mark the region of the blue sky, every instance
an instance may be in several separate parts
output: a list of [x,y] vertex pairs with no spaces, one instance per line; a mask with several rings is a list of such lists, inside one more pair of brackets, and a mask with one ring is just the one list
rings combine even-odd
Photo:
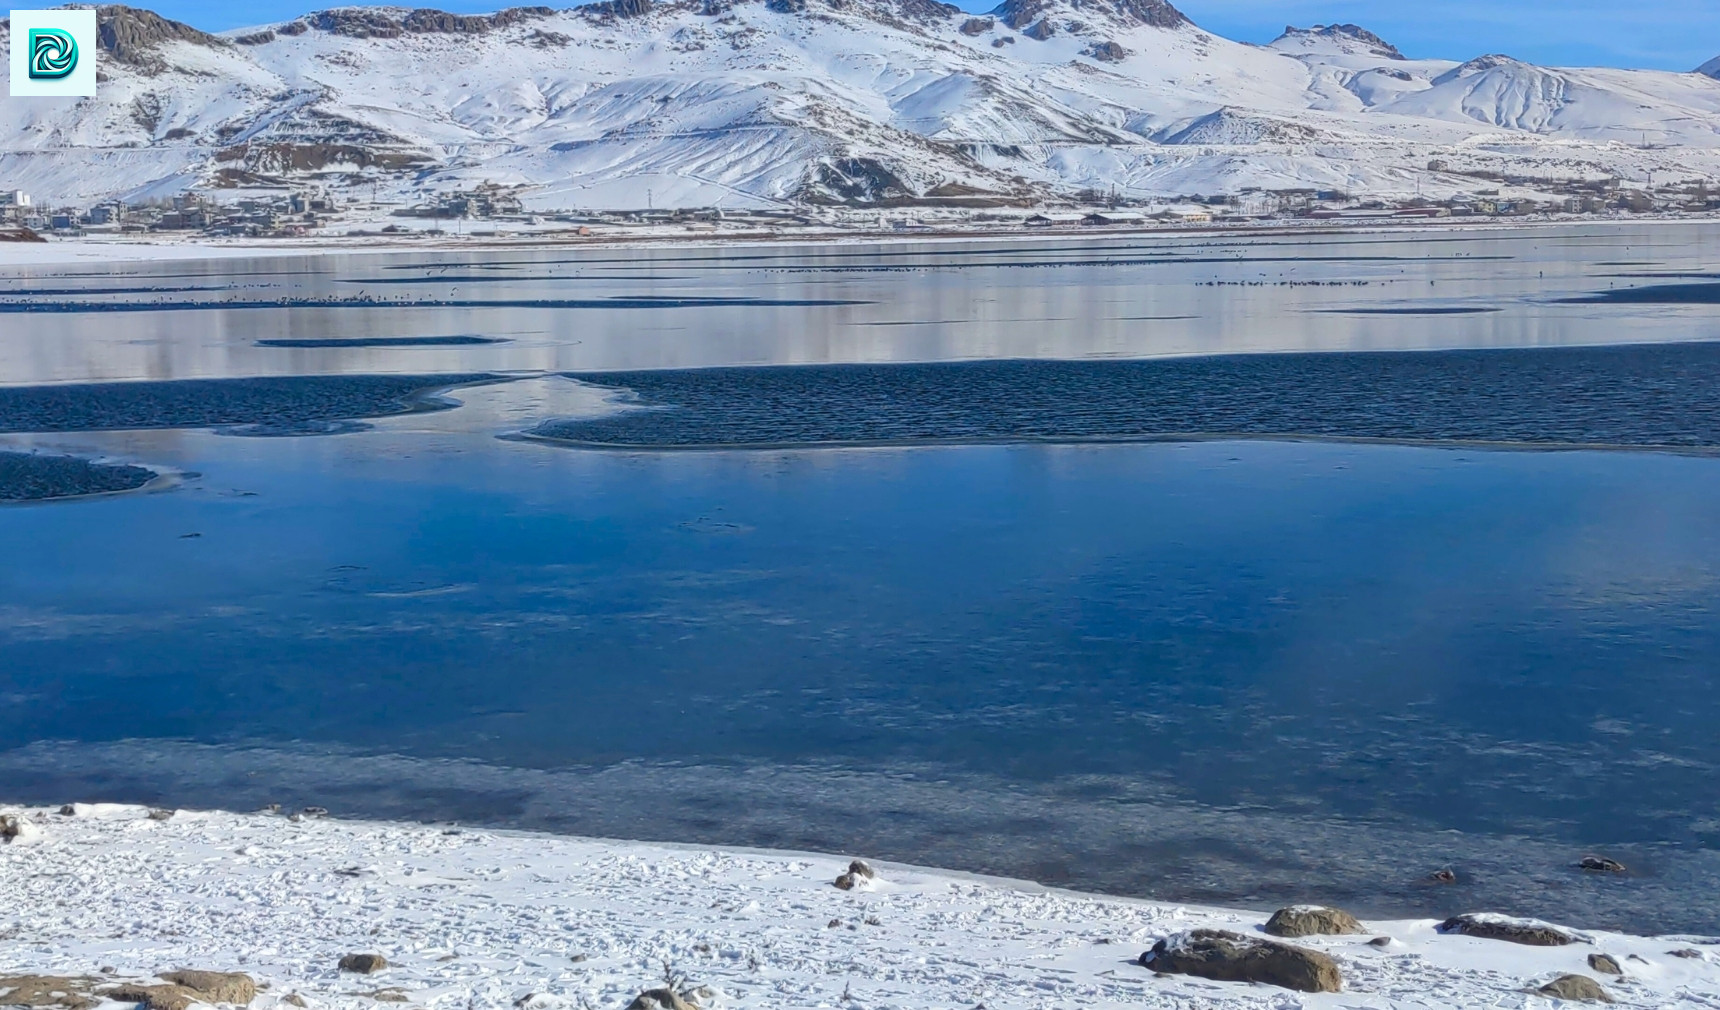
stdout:
[[[1204,28],[1243,41],[1266,42],[1277,36],[1286,24],[1350,22],[1372,29],[1414,57],[1436,57],[1462,60],[1494,51],[1534,62],[1559,65],[1601,65],[1688,70],[1720,54],[1720,0],[1202,0],[1177,0],[1180,7]],[[339,5],[343,0],[265,0],[248,4],[213,0],[129,0],[205,29],[216,30],[284,19],[311,9]],[[579,0],[420,0],[421,4],[462,12],[483,11],[517,3],[546,2],[554,6],[571,5]],[[957,0],[971,9],[991,6],[994,0]]]

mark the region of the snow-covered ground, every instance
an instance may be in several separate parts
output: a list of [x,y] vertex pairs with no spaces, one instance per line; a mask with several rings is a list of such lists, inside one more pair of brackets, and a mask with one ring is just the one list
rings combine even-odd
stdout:
[[[247,972],[265,987],[253,1007],[364,1008],[392,1000],[422,1007],[623,1008],[670,971],[709,991],[705,1007],[1044,1010],[1119,1006],[1229,1008],[1534,1007],[1558,1004],[1527,991],[1567,972],[1597,977],[1622,1006],[1720,1008],[1720,947],[1689,937],[1640,938],[1592,931],[1571,946],[1536,947],[1436,932],[1434,921],[1369,922],[1362,935],[1294,940],[1334,955],[1344,975],[1343,993],[1310,995],[1264,986],[1157,975],[1135,962],[1158,939],[1203,926],[1258,935],[1264,912],[1173,906],[1085,895],[882,863],[876,881],[846,892],[832,885],[850,857],[708,849],[308,817],[180,811],[163,820],[138,807],[79,805],[71,815],[31,808],[24,837],[0,847],[0,976],[29,973],[134,981],[182,968]],[[392,966],[377,976],[342,973],[338,959],[350,953],[381,953]],[[1608,954],[1623,967],[1623,979],[1590,968],[1590,954]]]

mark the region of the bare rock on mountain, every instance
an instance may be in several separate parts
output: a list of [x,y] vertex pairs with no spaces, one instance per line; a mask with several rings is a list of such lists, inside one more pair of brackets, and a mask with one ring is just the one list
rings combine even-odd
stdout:
[[1160,144],[1188,146],[1225,145],[1249,145],[1266,143],[1309,142],[1320,138],[1320,131],[1289,120],[1247,113],[1229,108],[1224,108],[1197,118],[1186,124],[1172,127],[1155,138]]
[[353,38],[397,38],[404,32],[400,23],[396,18],[380,11],[357,8],[343,8],[317,12],[308,16],[310,26],[321,31]]
[[114,61],[148,71],[155,71],[163,66],[155,51],[164,42],[179,41],[212,47],[224,47],[230,44],[225,40],[180,22],[167,19],[151,11],[120,5],[97,6],[97,46]]
[[1053,6],[1052,0],[1008,0],[990,12],[994,16],[1009,28],[1019,31],[1031,24],[1046,10]]
[[402,17],[396,17],[387,9],[352,7],[319,11],[309,16],[310,25],[322,31],[355,38],[393,38],[416,34],[481,34],[537,18],[547,17],[555,13],[551,7],[536,6],[508,8],[489,15],[463,15],[427,8],[416,9]]
[[878,203],[904,199],[912,195],[908,186],[897,174],[876,159],[865,157],[848,157],[835,159],[816,166],[811,179],[802,191],[802,196],[810,202]]
[[965,20],[958,29],[961,33],[968,36],[977,36],[990,31],[996,26],[996,19],[988,17],[973,17]]
[[1042,19],[1021,32],[1025,36],[1040,41],[1050,38],[1056,31],[1049,19]]
[[1129,51],[1114,41],[1107,40],[1089,45],[1084,52],[1090,57],[1101,62],[1120,62],[1128,57]]
[[1358,934],[1364,931],[1359,921],[1351,914],[1340,909],[1313,905],[1299,905],[1280,909],[1272,915],[1263,928],[1266,933],[1280,937],[1299,937],[1315,935],[1341,935]]
[[1470,77],[1490,71],[1502,69],[1509,70],[1521,68],[1527,69],[1528,65],[1517,59],[1503,54],[1488,54],[1473,59],[1434,78],[1434,83],[1439,84]]
[[1356,24],[1333,24],[1329,25],[1316,25],[1308,29],[1287,26],[1283,34],[1272,45],[1283,49],[1282,42],[1328,42],[1342,50],[1364,52],[1394,60],[1407,60],[1406,56],[1396,47],[1378,35]]
[[642,17],[648,14],[654,9],[652,0],[603,0],[603,2],[590,4],[579,8],[583,13],[620,18]]
[[1142,954],[1139,963],[1156,971],[1172,974],[1184,974],[1217,981],[1261,983],[1302,992],[1338,992],[1342,990],[1342,976],[1336,961],[1327,954],[1287,944],[1263,940],[1223,930],[1199,929],[1163,938],[1150,950]]
[[1006,0],[989,13],[1011,28],[1019,31],[1052,15],[1079,13],[1083,21],[1096,16],[1120,25],[1141,24],[1156,28],[1175,29],[1191,23],[1183,13],[1166,0],[1085,0],[1072,8],[1062,5],[1056,0]]
[[1182,12],[1166,0],[1118,0],[1116,6],[1118,11],[1148,26],[1167,29],[1178,28],[1192,23]]

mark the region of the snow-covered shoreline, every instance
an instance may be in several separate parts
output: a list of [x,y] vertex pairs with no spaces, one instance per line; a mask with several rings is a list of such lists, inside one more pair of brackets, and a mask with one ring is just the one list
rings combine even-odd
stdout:
[[263,258],[394,254],[449,255],[591,252],[618,250],[663,251],[742,249],[755,247],[824,249],[923,245],[957,247],[977,243],[1013,243],[1025,246],[1047,241],[1161,240],[1167,243],[1196,244],[1209,240],[1339,240],[1369,236],[1400,236],[1412,242],[1416,236],[1597,228],[1668,228],[1712,226],[1720,216],[1684,216],[1649,218],[1565,218],[1414,221],[1300,222],[1225,225],[1023,231],[985,229],[897,233],[853,230],[722,234],[641,231],[582,237],[565,234],[518,233],[458,238],[447,235],[433,239],[356,234],[271,240],[177,237],[56,239],[46,242],[0,242],[0,267],[54,267],[72,264],[125,264]]
[[[594,840],[539,834],[294,816],[180,811],[160,819],[141,806],[79,805],[68,814],[41,807],[21,811],[31,828],[0,850],[0,975],[34,974],[141,981],[178,968],[247,972],[264,987],[251,1007],[359,1008],[393,1000],[423,1007],[622,1007],[661,982],[665,968],[710,991],[706,1007],[998,1008],[1553,1006],[1531,990],[1569,972],[1597,978],[1622,1006],[1720,1008],[1720,948],[1690,937],[1645,938],[1585,930],[1583,943],[1544,948],[1437,932],[1437,920],[1368,922],[1360,935],[1306,937],[1291,942],[1333,955],[1344,976],[1343,993],[1307,994],[1266,986],[1157,974],[1137,961],[1158,940],[1201,927],[1259,936],[1266,913],[1091,896],[938,870],[879,863],[877,879],[845,892],[832,885],[851,857]],[[381,953],[391,966],[378,976],[341,972],[339,958],[351,953]],[[1623,965],[1623,979],[1591,968],[1594,953]]]

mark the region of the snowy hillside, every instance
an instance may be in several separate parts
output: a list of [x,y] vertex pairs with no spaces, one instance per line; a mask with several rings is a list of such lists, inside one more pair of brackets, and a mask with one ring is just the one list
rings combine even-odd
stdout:
[[102,82],[96,99],[15,99],[0,105],[0,188],[29,190],[40,200],[68,203],[309,182],[413,203],[485,181],[519,187],[528,208],[766,207],[805,202],[888,203],[909,200],[1023,201],[1088,189],[1132,197],[1308,187],[1385,195],[1463,193],[1499,180],[1720,177],[1720,80],[1694,73],[1540,68],[1497,55],[1461,63],[1407,59],[1388,42],[1352,24],[1291,31],[1268,47],[1239,44],[1202,31],[1164,0],[1012,0],[980,17],[933,0],[608,0],[565,11],[531,6],[478,17],[400,8],[343,8],[216,36],[127,7],[102,7]]

